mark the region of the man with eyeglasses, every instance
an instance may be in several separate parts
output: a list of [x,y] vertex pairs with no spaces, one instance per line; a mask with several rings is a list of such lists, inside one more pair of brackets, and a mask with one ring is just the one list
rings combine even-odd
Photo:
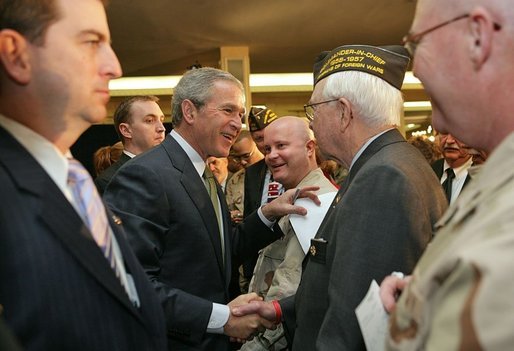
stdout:
[[380,281],[393,271],[411,271],[432,237],[432,227],[447,207],[447,202],[437,178],[420,152],[406,141],[397,129],[403,106],[403,98],[400,90],[409,58],[405,49],[400,46],[377,47],[365,45],[345,45],[321,56],[314,68],[314,89],[309,103],[305,109],[320,149],[323,155],[348,167],[349,172],[310,246],[309,252],[303,263],[301,283],[295,296],[283,299],[274,304],[258,302],[246,307],[242,306],[237,313],[258,311],[264,317],[272,319],[282,314],[287,335],[292,339],[292,350],[366,350],[354,310],[365,296],[372,280]]
[[170,350],[229,350],[229,337],[244,339],[270,325],[256,315],[237,317],[230,314],[230,307],[258,298],[256,294],[243,295],[229,302],[228,288],[233,258],[246,257],[280,237],[282,233],[275,220],[289,213],[305,214],[305,209],[292,205],[293,190],[248,216],[243,223],[233,230],[223,192],[206,164],[207,157],[226,157],[242,126],[241,120],[245,113],[244,95],[242,83],[228,72],[212,68],[199,68],[186,72],[175,88],[172,100],[172,121],[174,129],[161,144],[132,160],[119,169],[109,184],[104,195],[106,201],[123,221],[132,248],[156,289],[164,309],[167,325],[168,345]]
[[226,192],[226,197],[232,220],[234,223],[238,223],[242,221],[244,210],[244,183],[246,172],[246,168],[264,159],[263,155],[256,145],[249,131],[243,129],[231,149],[228,157],[229,161],[236,163],[242,167],[242,168],[231,177],[227,183]]
[[[514,242],[514,160],[512,156],[514,148],[514,98],[511,88],[514,82],[514,30],[514,9],[511,1],[498,0],[451,1],[419,0],[410,34],[405,37],[405,45],[414,49],[413,72],[422,82],[432,101],[434,127],[439,131],[451,134],[469,146],[490,154],[479,175],[467,186],[437,225],[439,229],[433,242],[420,260],[409,280],[389,277],[382,283],[381,292],[385,307],[392,312],[387,346],[392,350],[509,350],[514,344],[512,327],[514,320],[514,284],[512,279]],[[403,289],[400,298],[395,305],[395,296]]]

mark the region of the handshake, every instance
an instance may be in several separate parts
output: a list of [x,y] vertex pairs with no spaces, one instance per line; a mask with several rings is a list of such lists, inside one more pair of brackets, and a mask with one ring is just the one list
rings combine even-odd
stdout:
[[228,304],[230,311],[230,316],[224,327],[224,333],[231,337],[231,341],[243,342],[251,339],[258,334],[263,332],[267,329],[276,329],[276,326],[281,323],[281,308],[277,301],[264,302],[262,298],[254,293],[249,293],[237,297]]

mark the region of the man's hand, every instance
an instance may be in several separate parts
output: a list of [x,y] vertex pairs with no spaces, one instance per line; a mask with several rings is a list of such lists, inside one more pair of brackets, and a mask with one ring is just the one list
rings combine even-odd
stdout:
[[289,189],[276,199],[261,207],[262,213],[268,220],[273,221],[278,219],[283,216],[290,214],[306,215],[307,213],[306,209],[302,207],[293,205],[296,198],[303,198],[308,197],[318,205],[321,204],[315,192],[320,188],[317,186],[302,187],[295,198],[296,189]]
[[[269,323],[275,324],[276,318],[277,318],[275,309],[272,302],[252,301],[247,304],[238,306],[231,309],[232,314],[236,316],[244,316],[250,314],[257,314],[261,316],[265,320]],[[267,328],[270,329],[275,329],[273,328]]]
[[234,224],[238,224],[242,222],[243,218],[243,214],[240,211],[236,210],[232,210],[231,212],[230,210],[231,218],[231,219]]
[[396,301],[399,295],[405,288],[411,279],[411,275],[404,278],[399,277],[394,275],[390,275],[385,278],[382,282],[380,286],[380,297],[383,305],[387,312],[389,313],[393,312],[396,306]]
[[250,303],[254,303],[261,302],[263,299],[253,292],[249,294],[241,295],[232,301],[227,305],[230,307],[231,313],[227,322],[224,327],[224,333],[232,338],[232,340],[237,340],[241,342],[254,336],[268,329],[275,329],[276,327],[274,323],[262,318],[257,314],[251,312],[235,316],[232,311],[236,308],[248,305]]

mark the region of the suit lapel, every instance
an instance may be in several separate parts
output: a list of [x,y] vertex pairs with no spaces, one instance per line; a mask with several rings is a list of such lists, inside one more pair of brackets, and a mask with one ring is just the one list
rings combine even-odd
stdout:
[[0,160],[4,163],[19,188],[34,195],[39,200],[39,213],[35,214],[48,229],[50,233],[56,237],[76,260],[102,285],[125,306],[135,313],[135,310],[123,288],[119,282],[100,249],[96,244],[89,231],[66,197],[34,158],[15,140],[4,129],[0,128],[0,148],[11,152],[0,155]]
[[[42,196],[43,204],[41,214],[41,219],[47,226],[54,236],[58,238],[83,267],[103,286],[128,309],[138,317],[139,316],[129,299],[124,289],[105,258],[101,250],[97,245],[88,229],[73,208],[64,197],[55,196],[55,190],[50,190]],[[112,219],[110,219],[111,228],[113,226]]]
[[[192,163],[187,155],[180,145],[169,135],[162,144],[166,150],[175,168],[179,170],[182,174],[180,181],[188,194],[191,200],[197,208],[204,223],[215,252],[220,271],[225,276],[223,265],[220,234],[215,212],[203,180],[198,174]],[[218,195],[220,191],[218,188]],[[222,196],[220,200],[224,199]]]

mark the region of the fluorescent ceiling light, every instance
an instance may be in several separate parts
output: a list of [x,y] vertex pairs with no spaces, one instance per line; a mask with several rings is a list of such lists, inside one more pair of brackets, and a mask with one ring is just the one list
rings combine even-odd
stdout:
[[423,110],[430,111],[431,109],[431,105],[430,101],[406,101],[408,102],[404,102],[404,107],[405,111],[409,111],[413,110],[418,111]]
[[[109,87],[112,96],[122,96],[140,94],[171,95],[173,89],[182,76],[148,76],[146,77],[129,77],[110,80]],[[250,74],[249,81],[252,92],[272,92],[295,91],[312,91],[313,81],[313,77],[312,73],[284,73],[280,74]],[[412,89],[421,88],[421,84],[419,80],[413,76],[412,72],[407,72],[404,80],[403,87]]]

